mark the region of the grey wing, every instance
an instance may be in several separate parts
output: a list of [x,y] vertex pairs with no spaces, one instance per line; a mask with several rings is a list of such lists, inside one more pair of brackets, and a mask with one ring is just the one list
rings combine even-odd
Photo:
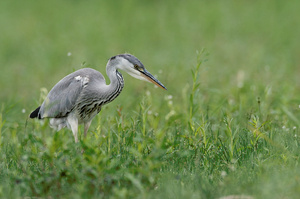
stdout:
[[75,81],[77,80],[68,76],[67,76],[57,83],[51,90],[45,100],[41,106],[40,110],[40,114],[41,118],[49,117],[54,118],[64,117],[70,112],[73,110],[76,104],[76,101],[80,95],[81,92],[83,87],[82,86],[80,81]]
[[103,77],[99,72],[92,69],[85,68],[77,71],[65,77],[56,84],[51,90],[45,100],[41,106],[39,113],[42,119],[46,117],[55,118],[66,117],[76,106],[77,101],[80,97],[83,90],[87,85],[89,81],[89,76],[93,73],[98,73],[98,78],[102,79],[105,81]]

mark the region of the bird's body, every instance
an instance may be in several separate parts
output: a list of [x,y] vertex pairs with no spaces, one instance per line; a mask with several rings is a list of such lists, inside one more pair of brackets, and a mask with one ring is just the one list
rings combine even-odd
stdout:
[[84,123],[84,135],[86,136],[87,132],[92,120],[100,111],[102,106],[114,100],[121,92],[124,86],[124,79],[118,69],[122,69],[134,77],[140,79],[152,82],[165,89],[167,89],[146,70],[141,62],[135,57],[129,54],[122,54],[110,58],[107,64],[106,71],[111,83],[107,85],[104,76],[96,70],[89,68],[80,69],[68,75],[58,82],[51,90],[42,105],[30,114],[30,118],[36,118],[41,119],[46,118],[50,118],[50,126],[58,131],[62,128],[67,127],[71,129],[73,133],[76,142],[78,142],[78,125]]

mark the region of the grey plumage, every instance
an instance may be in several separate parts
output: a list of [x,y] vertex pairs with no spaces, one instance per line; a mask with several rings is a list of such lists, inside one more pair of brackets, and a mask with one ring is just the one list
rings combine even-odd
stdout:
[[128,54],[120,54],[122,55],[117,55],[110,58],[105,69],[110,80],[110,84],[107,86],[105,79],[101,73],[96,70],[89,68],[80,69],[68,75],[58,82],[50,91],[42,105],[30,114],[30,118],[36,118],[41,119],[46,118],[50,118],[50,126],[58,130],[65,127],[71,128],[76,142],[78,142],[78,125],[82,123],[84,124],[84,135],[85,137],[92,120],[100,111],[102,106],[112,101],[119,95],[123,88],[124,84],[123,76],[121,74],[118,70],[119,69],[123,70],[132,76],[139,79],[151,82],[164,89],[166,89],[160,82],[149,73],[138,59],[132,55]]

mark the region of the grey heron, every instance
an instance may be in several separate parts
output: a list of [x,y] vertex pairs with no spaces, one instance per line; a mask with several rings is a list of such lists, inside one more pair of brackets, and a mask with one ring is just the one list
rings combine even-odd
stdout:
[[143,64],[134,56],[130,54],[120,54],[110,58],[106,66],[106,73],[110,80],[110,84],[107,85],[104,76],[96,70],[89,68],[84,68],[76,71],[68,75],[59,81],[51,90],[42,104],[30,114],[30,118],[36,118],[41,119],[46,118],[50,118],[50,126],[58,131],[63,128],[67,127],[72,130],[76,144],[78,141],[78,125],[84,123],[84,137],[85,137],[93,119],[100,111],[102,106],[114,100],[122,91],[124,84],[123,76],[118,70],[119,68],[135,78],[153,83],[159,87],[167,90],[165,86],[146,70]]

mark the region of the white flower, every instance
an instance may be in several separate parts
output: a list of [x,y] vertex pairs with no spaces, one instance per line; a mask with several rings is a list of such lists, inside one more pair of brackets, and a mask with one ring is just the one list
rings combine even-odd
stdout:
[[71,56],[72,54],[73,53],[69,52],[68,51],[67,56]]
[[227,175],[226,171],[222,171],[221,173],[221,177],[223,177],[223,178]]
[[293,129],[294,130],[298,127],[294,126]]
[[173,110],[171,110],[165,117],[166,120],[170,120],[168,119],[177,113]]
[[22,113],[26,113],[26,110],[24,109],[22,109]]
[[168,99],[169,101],[172,100],[173,96],[171,95],[165,95],[164,98],[167,102]]

